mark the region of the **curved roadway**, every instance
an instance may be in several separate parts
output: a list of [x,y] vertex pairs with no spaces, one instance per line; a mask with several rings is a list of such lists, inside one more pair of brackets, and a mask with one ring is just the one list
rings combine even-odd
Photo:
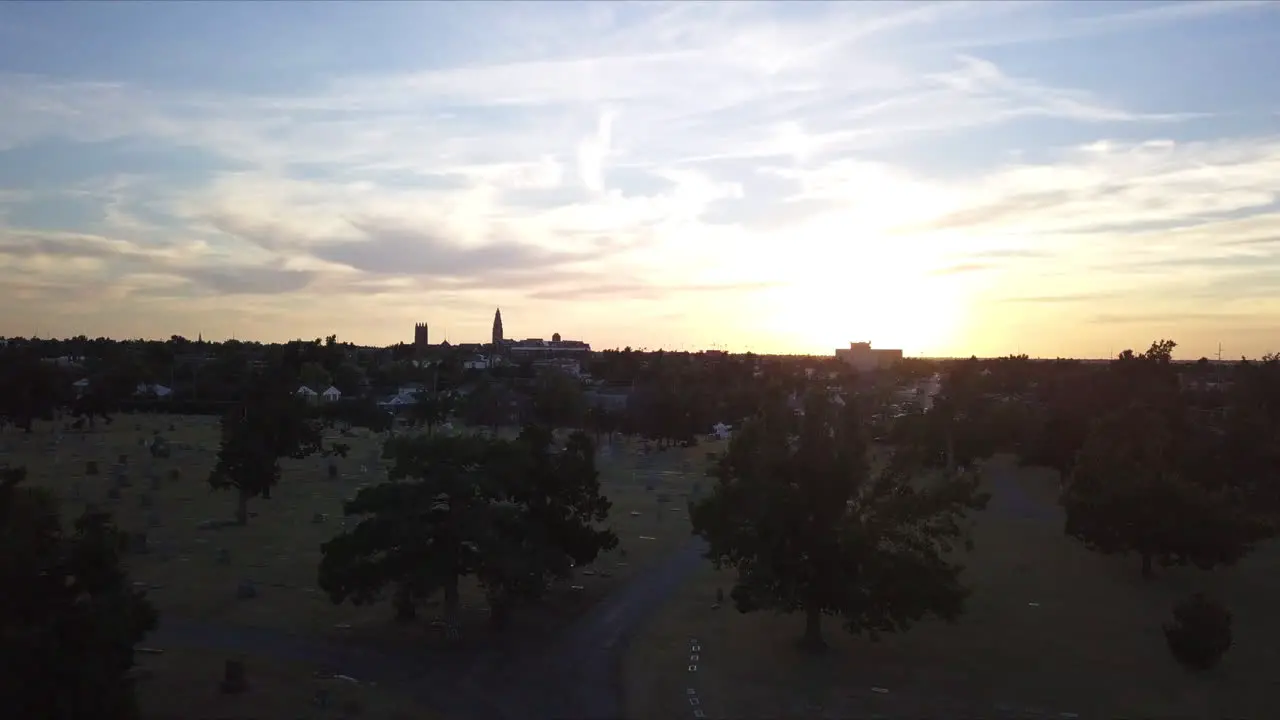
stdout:
[[431,655],[394,654],[346,646],[276,631],[167,619],[147,638],[147,643],[245,653],[264,658],[322,664],[361,679],[404,688],[423,704],[454,720],[531,720],[559,718],[578,720],[613,720],[621,717],[620,659],[632,634],[671,597],[702,561],[704,543],[694,539],[670,557],[646,569],[592,607],[588,614],[563,631],[551,645],[508,655],[498,648],[467,659],[436,652]]

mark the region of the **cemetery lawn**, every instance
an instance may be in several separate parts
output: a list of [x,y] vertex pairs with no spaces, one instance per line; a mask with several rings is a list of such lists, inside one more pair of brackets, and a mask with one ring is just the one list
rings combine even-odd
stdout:
[[237,656],[245,662],[248,689],[240,694],[224,694],[218,688],[227,654],[181,649],[170,649],[161,654],[142,654],[138,656],[138,694],[144,720],[219,720],[225,718],[286,719],[300,717],[319,719],[362,717],[374,720],[435,720],[409,698],[374,685],[317,673],[321,668],[295,663],[291,664],[248,656]]
[[[55,423],[38,423],[31,435],[9,429],[0,434],[0,461],[27,466],[31,484],[49,487],[63,500],[64,520],[71,523],[88,502],[110,511],[123,531],[147,533],[147,552],[125,559],[136,585],[148,588],[148,597],[164,617],[264,628],[355,643],[373,642],[388,649],[415,649],[445,643],[441,631],[430,622],[438,611],[429,607],[409,628],[393,624],[390,604],[369,606],[335,605],[315,586],[321,544],[342,530],[342,504],[362,487],[385,480],[380,438],[359,428],[340,438],[335,431],[327,438],[351,445],[347,459],[335,459],[339,477],[330,479],[327,458],[282,459],[282,479],[269,500],[256,498],[249,502],[249,525],[208,528],[208,521],[229,521],[234,515],[234,493],[211,490],[206,480],[216,457],[219,427],[216,417],[123,414],[84,433],[65,431],[57,444]],[[686,500],[695,483],[709,484],[703,477],[707,453],[719,448],[703,446],[639,455],[639,443],[620,441],[603,454],[598,464],[604,493],[614,502],[608,524],[619,535],[619,546],[569,581],[554,588],[548,602],[516,612],[507,634],[535,639],[556,629],[636,572],[690,540]],[[483,596],[464,581],[462,644],[489,641]],[[120,455],[127,455],[128,485],[116,500],[107,498],[113,469]],[[170,458],[152,458],[143,443],[157,431],[170,442]],[[252,583],[256,597],[238,600],[238,587]],[[86,462],[97,461],[98,475],[86,474]]]
[[[1093,718],[1132,717],[1267,717],[1280,690],[1280,616],[1274,610],[1280,600],[1280,545],[1266,544],[1236,567],[1207,573],[1191,569],[1158,570],[1156,578],[1144,583],[1136,558],[1109,558],[1093,554],[1063,535],[1055,472],[1019,468],[1003,458],[989,464],[987,482],[993,495],[990,507],[976,518],[974,553],[965,559],[965,581],[973,590],[967,614],[953,627],[933,620],[876,643],[846,634],[835,617],[824,619],[824,632],[831,649],[824,657],[803,656],[795,646],[803,628],[803,616],[741,615],[731,606],[732,571],[701,570],[631,643],[624,665],[626,717],[642,720],[674,718],[996,717]],[[1220,597],[1234,614],[1235,643],[1219,667],[1199,676],[1184,670],[1170,656],[1161,629],[1175,601],[1199,589]],[[697,672],[688,671],[691,637],[700,644]],[[717,587],[725,592],[726,606],[712,610]],[[696,707],[687,699],[690,688],[696,693]]]

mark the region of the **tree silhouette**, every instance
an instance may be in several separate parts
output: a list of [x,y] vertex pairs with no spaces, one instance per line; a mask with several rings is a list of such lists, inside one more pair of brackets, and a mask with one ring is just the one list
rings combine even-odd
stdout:
[[300,458],[323,451],[320,423],[311,413],[305,402],[292,393],[287,373],[278,368],[258,376],[250,385],[244,399],[223,416],[221,426],[221,441],[215,465],[208,479],[213,489],[231,489],[237,493],[236,523],[246,525],[248,518],[248,501],[255,497],[270,499],[271,490],[280,480],[279,457]]
[[959,522],[967,511],[984,508],[987,496],[979,492],[976,473],[946,474],[928,483],[919,478],[920,456],[904,450],[896,453],[881,473],[871,473],[860,413],[851,400],[840,406],[825,391],[808,393],[800,416],[776,401],[737,431],[714,471],[718,479],[712,495],[690,506],[694,532],[709,542],[708,556],[717,567],[736,567],[738,575],[732,595],[738,611],[804,612],[806,623],[802,646],[814,650],[822,648],[821,619],[824,614],[840,615],[850,633],[899,632],[930,613],[951,621],[960,615],[967,592],[959,583],[960,566],[947,560],[955,542],[968,540]]
[[398,437],[388,441],[384,453],[393,460],[389,483],[362,490],[345,508],[348,515],[363,517],[356,526],[323,544],[318,583],[334,602],[372,603],[388,588],[393,588],[398,618],[413,618],[418,604],[443,591],[446,618],[452,622],[457,614],[459,580],[474,574],[485,588],[495,625],[504,625],[513,602],[541,597],[552,578],[565,577],[574,565],[588,562],[617,543],[614,534],[594,526],[606,518],[610,503],[600,495],[594,464],[594,449],[586,435],[575,434],[564,449],[552,448],[549,430],[527,428],[516,441],[469,436]]
[[1252,550],[1253,544],[1264,536],[1266,527],[1247,512],[1241,497],[1229,488],[1216,488],[1195,472],[1196,467],[1186,450],[1197,446],[1180,437],[1162,412],[1144,405],[1132,404],[1096,421],[1084,445],[1061,497],[1066,514],[1065,532],[1091,549],[1106,554],[1136,553],[1141,557],[1143,578],[1151,578],[1156,561],[1163,566],[1193,564],[1203,569],[1232,564]]
[[78,519],[71,534],[62,529],[55,499],[43,490],[21,487],[26,468],[0,468],[0,588],[0,655],[4,671],[0,675],[0,705],[8,717],[22,718],[130,720],[139,716],[128,671],[134,664],[134,645],[156,626],[157,615],[141,593],[133,590],[119,559],[120,536],[103,513],[87,513]]

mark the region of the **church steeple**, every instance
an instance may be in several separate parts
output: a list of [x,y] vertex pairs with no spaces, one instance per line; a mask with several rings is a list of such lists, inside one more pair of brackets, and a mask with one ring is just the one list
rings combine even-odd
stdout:
[[496,352],[503,343],[504,337],[500,308],[495,310],[495,314],[492,329],[492,343]]

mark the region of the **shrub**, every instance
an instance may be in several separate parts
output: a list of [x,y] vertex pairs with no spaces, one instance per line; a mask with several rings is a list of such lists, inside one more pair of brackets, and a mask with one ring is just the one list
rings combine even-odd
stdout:
[[1191,670],[1203,671],[1215,666],[1232,644],[1232,615],[1221,603],[1197,593],[1173,606],[1173,621],[1164,624],[1163,629],[1170,651],[1179,663]]

